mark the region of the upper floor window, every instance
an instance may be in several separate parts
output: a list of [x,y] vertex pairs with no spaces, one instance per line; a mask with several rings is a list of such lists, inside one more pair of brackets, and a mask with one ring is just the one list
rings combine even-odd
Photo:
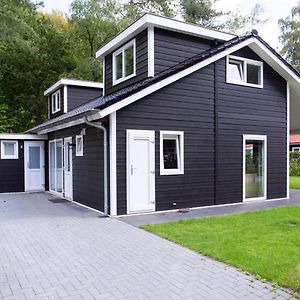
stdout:
[[18,159],[18,141],[4,140],[2,141],[1,142],[1,159]]
[[242,85],[263,88],[263,62],[234,56],[227,56],[227,83],[230,83]]
[[115,85],[132,77],[135,76],[136,70],[136,50],[135,39],[134,39],[113,53],[113,85]]
[[52,113],[56,113],[56,112],[60,111],[61,99],[60,94],[60,90],[56,91],[56,92],[52,94],[51,99],[51,111]]

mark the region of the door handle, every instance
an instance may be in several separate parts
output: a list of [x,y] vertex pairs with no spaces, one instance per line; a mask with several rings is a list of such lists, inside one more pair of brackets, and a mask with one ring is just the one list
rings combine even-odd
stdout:
[[153,170],[149,172],[152,174],[155,174],[155,170]]
[[131,166],[131,175],[133,175],[133,170],[137,168],[133,167],[133,165],[131,165]]

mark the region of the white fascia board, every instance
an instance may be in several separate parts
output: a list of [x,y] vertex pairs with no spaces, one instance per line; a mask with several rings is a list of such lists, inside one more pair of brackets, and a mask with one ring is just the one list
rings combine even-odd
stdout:
[[111,52],[119,46],[134,37],[140,32],[149,26],[161,28],[177,32],[184,33],[200,37],[211,39],[216,39],[220,40],[227,41],[235,37],[235,35],[206,28],[196,25],[177,20],[150,14],[146,14],[139,19],[102,47],[96,52],[96,58],[101,58],[105,56],[108,52]]
[[271,51],[262,43],[258,40],[256,40],[253,44],[249,45],[249,49],[250,48],[257,54],[279,74],[288,81],[295,81],[300,84],[300,78],[285,64]]
[[170,84],[198,70],[222,58],[227,55],[240,49],[254,42],[256,38],[249,38],[243,42],[219,53],[209,58],[194,65],[160,81],[128,97],[100,111],[101,118],[105,117],[113,112],[118,110],[144,97]]
[[29,134],[0,134],[0,140],[48,140],[48,139],[47,135],[43,135]]
[[300,78],[293,72],[279,59],[266,47],[254,37],[252,37],[213,56],[190,67],[156,83],[124,99],[100,111],[101,117],[102,118],[152,93],[182,78],[224,57],[244,47],[248,46],[253,49],[255,48],[260,49],[260,54],[261,58],[265,60],[269,64],[273,67],[271,63],[275,66],[274,69],[284,78],[288,81],[297,82],[297,86],[300,82]]
[[97,82],[80,80],[70,79],[66,79],[62,78],[46,90],[44,93],[45,96],[49,94],[59,88],[60,86],[65,85],[69,85],[86,87],[99,88],[103,88],[103,83],[99,83]]
[[149,26],[148,29],[148,77],[154,77],[155,73],[154,66],[154,52],[155,54],[154,47],[154,28],[153,26]]
[[49,132],[58,131],[67,128],[71,127],[85,123],[85,116],[87,117],[88,121],[92,122],[93,121],[100,119],[100,115],[98,111],[95,113],[91,115],[89,115],[90,110],[86,112],[81,114],[81,117],[77,119],[67,122],[57,125],[52,126],[45,129],[37,130],[38,134],[48,134]]
[[64,85],[64,113],[67,113],[68,109],[68,104],[67,89],[67,85]]

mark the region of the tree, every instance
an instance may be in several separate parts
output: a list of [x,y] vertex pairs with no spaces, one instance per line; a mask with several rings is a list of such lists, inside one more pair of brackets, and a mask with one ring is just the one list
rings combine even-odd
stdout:
[[0,32],[0,119],[0,130],[20,132],[25,130],[45,120],[47,116],[47,102],[42,92],[50,85],[59,78],[63,72],[74,69],[75,64],[70,53],[71,46],[65,38],[64,33],[58,30],[51,20],[37,11],[38,5],[33,5],[30,1],[22,0],[2,0]]
[[300,71],[300,3],[291,9],[291,15],[285,18],[281,18],[278,22],[280,27],[281,33],[279,39],[282,45],[281,53],[286,57],[288,61],[294,65]]

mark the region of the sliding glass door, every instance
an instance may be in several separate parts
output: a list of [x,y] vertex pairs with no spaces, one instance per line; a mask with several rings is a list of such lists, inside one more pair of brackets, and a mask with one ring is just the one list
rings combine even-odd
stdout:
[[56,192],[62,194],[63,190],[63,144],[62,140],[55,140],[49,142],[49,187],[50,191]]
[[244,138],[244,200],[266,199],[266,166],[267,168],[266,159],[266,136],[245,135]]

